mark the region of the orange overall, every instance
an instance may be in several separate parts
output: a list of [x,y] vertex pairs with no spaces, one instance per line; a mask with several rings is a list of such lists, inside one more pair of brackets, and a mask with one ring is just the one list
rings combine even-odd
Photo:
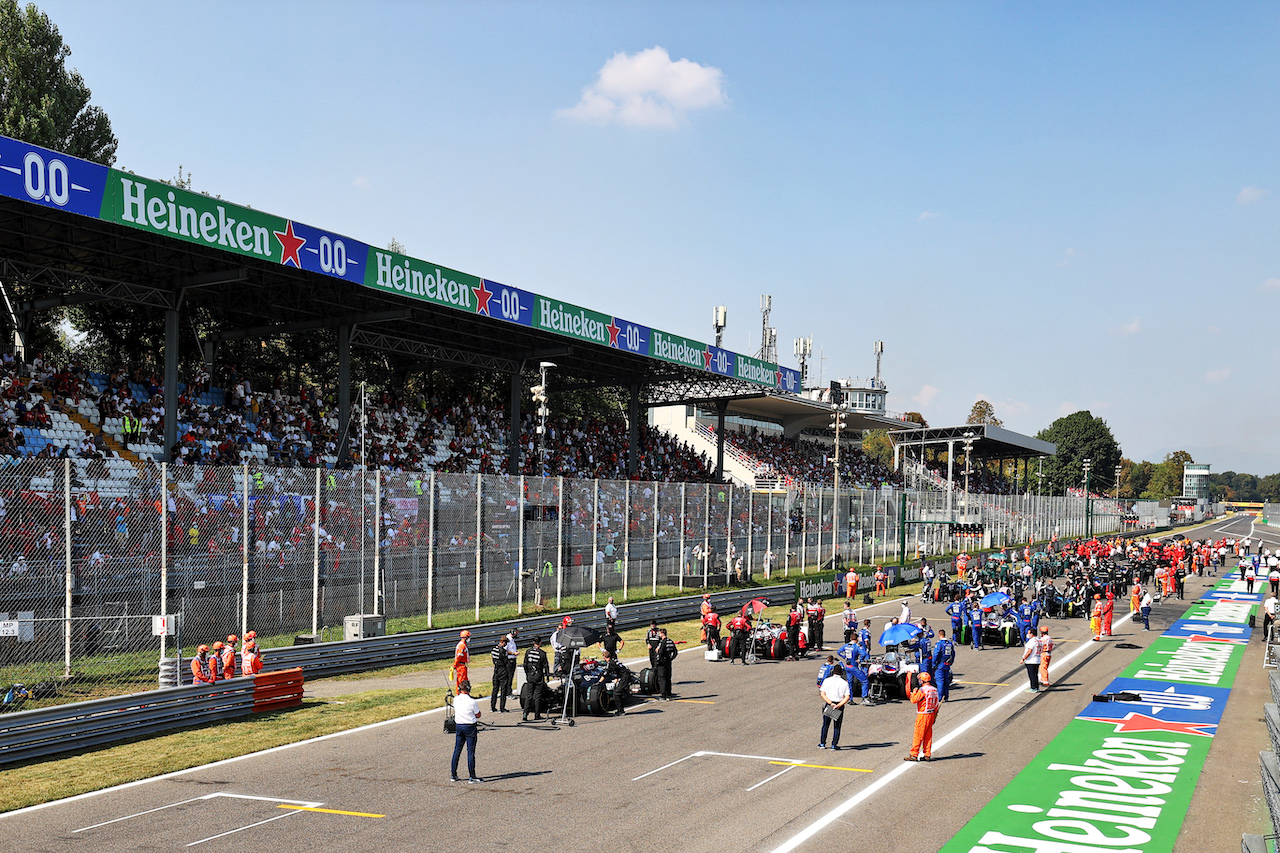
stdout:
[[455,685],[468,680],[469,649],[466,640],[460,640],[455,649],[455,657],[451,671],[454,676]]
[[927,760],[931,758],[933,730],[939,707],[939,696],[936,686],[925,682],[910,694],[910,700],[917,705],[917,715],[914,729],[913,742],[910,754],[912,758],[922,757]]

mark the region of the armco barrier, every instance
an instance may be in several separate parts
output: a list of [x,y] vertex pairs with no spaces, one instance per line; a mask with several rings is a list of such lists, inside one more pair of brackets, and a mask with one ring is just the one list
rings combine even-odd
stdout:
[[0,764],[39,758],[59,753],[84,750],[134,737],[153,735],[174,729],[246,715],[254,710],[255,681],[247,678],[237,678],[211,685],[154,691],[0,715]]

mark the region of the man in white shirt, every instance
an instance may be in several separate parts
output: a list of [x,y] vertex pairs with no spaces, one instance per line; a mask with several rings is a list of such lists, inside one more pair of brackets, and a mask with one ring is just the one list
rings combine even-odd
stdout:
[[1263,603],[1262,609],[1264,613],[1263,632],[1263,636],[1264,642],[1271,642],[1271,632],[1275,617],[1277,605],[1277,598],[1273,592]]
[[850,698],[850,691],[841,665],[837,664],[820,686],[820,694],[824,703],[819,748],[825,750],[828,731],[834,721],[834,729],[831,748],[835,750],[840,749],[839,743],[844,710]]
[[1150,590],[1144,590],[1139,607],[1144,626],[1143,631],[1149,631],[1149,618],[1153,602],[1153,598]]
[[471,684],[467,679],[458,683],[458,694],[453,701],[456,728],[454,749],[451,762],[451,781],[461,781],[457,774],[459,760],[465,743],[467,753],[468,783],[484,782],[482,778],[478,777],[475,770],[475,755],[478,721],[481,716],[480,706],[470,695]]
[[618,616],[618,610],[614,602],[614,596],[609,596],[608,601],[604,609],[607,621],[611,623],[615,623]]

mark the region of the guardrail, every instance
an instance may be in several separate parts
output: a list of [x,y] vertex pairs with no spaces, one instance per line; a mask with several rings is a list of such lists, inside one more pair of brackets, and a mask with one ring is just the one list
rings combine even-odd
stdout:
[[80,751],[133,737],[154,735],[165,731],[247,715],[253,712],[255,685],[252,678],[238,678],[212,685],[160,690],[17,712],[0,716],[0,763],[12,763],[69,751]]
[[111,744],[133,737],[150,736],[176,729],[258,713],[300,706],[303,698],[304,682],[302,670],[296,668],[231,679],[212,684],[172,688],[0,715],[0,765]]

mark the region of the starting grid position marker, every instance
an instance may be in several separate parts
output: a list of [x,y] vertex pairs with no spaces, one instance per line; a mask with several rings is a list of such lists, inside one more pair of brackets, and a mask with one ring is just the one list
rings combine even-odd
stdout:
[[214,792],[203,796],[177,802],[73,830],[73,834],[83,833],[175,808],[201,802],[224,798],[276,804],[276,809],[286,809],[286,813],[254,822],[185,844],[184,847],[192,847],[295,815],[309,813],[319,813],[343,815],[368,818],[381,818],[385,815],[323,808],[324,802],[299,801],[282,798],[266,797],[220,792]]

